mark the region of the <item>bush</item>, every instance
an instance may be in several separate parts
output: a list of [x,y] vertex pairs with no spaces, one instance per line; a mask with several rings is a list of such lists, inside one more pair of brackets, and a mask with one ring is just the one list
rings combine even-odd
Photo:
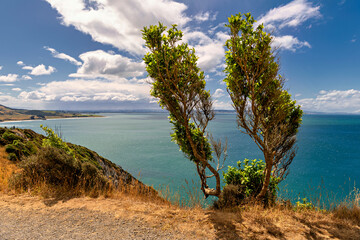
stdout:
[[10,154],[12,154],[13,157],[16,157],[17,158],[12,161],[20,160],[22,156],[26,156],[26,157],[36,153],[37,152],[37,148],[36,147],[31,141],[24,143],[19,140],[14,140],[12,144],[7,144],[5,148],[5,151]]
[[54,147],[59,149],[63,149],[66,153],[70,155],[74,158],[75,158],[75,154],[73,150],[60,138],[51,128],[40,125],[40,127],[44,130],[46,134],[46,138],[44,139],[43,140],[43,146],[46,147],[50,147],[48,146]]
[[81,167],[70,155],[66,154],[63,150],[51,147],[44,147],[38,154],[29,156],[29,157],[23,159],[19,166],[19,167],[23,169],[20,180],[17,184],[25,188],[30,188],[35,185],[40,181],[44,181],[48,184],[53,185],[76,185],[81,174]]
[[24,170],[13,177],[12,184],[16,189],[33,190],[45,185],[47,190],[46,194],[51,196],[54,195],[78,195],[84,193],[89,193],[94,196],[105,190],[109,186],[108,181],[99,171],[96,167],[89,163],[81,163],[72,156],[66,153],[64,149],[60,149],[53,147],[44,147],[36,154],[22,159],[20,165],[18,166]]
[[[223,173],[224,179],[226,186],[230,185],[239,186],[235,189],[231,187],[231,191],[236,195],[236,199],[235,203],[238,204],[245,199],[254,198],[260,193],[262,186],[264,177],[265,163],[261,160],[257,160],[255,159],[251,161],[246,158],[242,164],[239,160],[236,167],[229,166],[228,171]],[[267,193],[265,197],[265,203],[267,204],[275,201],[276,195],[278,188],[278,184],[280,181],[280,179],[272,176],[270,180],[269,188]],[[226,202],[232,202],[229,200],[222,200]],[[223,194],[225,198],[227,195]],[[224,190],[227,188],[225,186]]]
[[308,201],[307,198],[303,198],[302,201],[298,201],[296,202],[296,206],[294,208],[295,211],[299,211],[307,209],[310,210],[315,209],[315,206],[311,203],[313,202]]
[[22,138],[13,133],[8,130],[6,131],[2,134],[2,138],[9,143],[13,143],[14,140],[21,140]]
[[18,159],[18,158],[15,153],[9,153],[8,158],[10,161],[17,161]]

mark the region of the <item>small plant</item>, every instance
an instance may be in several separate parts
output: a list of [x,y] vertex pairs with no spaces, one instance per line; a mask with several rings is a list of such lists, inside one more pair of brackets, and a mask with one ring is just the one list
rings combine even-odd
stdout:
[[65,152],[75,158],[75,154],[73,150],[57,135],[51,128],[41,125],[39,126],[44,130],[46,134],[46,138],[44,139],[43,140],[43,147],[49,147],[49,146],[64,150]]
[[[226,185],[230,184],[243,186],[244,190],[245,196],[246,197],[256,196],[259,192],[261,190],[264,176],[265,164],[262,160],[255,159],[250,161],[249,159],[245,159],[243,162],[239,161],[237,163],[238,168],[230,166],[228,167],[228,171],[223,173],[224,181]],[[271,177],[269,186],[269,190],[268,192],[271,196],[275,196],[278,189],[278,184],[280,179],[275,177]]]
[[[239,204],[246,199],[251,199],[256,197],[259,193],[261,191],[264,177],[265,163],[261,160],[254,159],[254,160],[245,159],[243,162],[239,161],[237,163],[237,167],[228,166],[228,171],[223,173],[224,181],[226,185],[223,191],[230,192],[221,196],[224,198],[234,195],[235,199],[229,200],[224,199],[221,201],[230,203]],[[271,203],[275,201],[276,195],[278,188],[278,183],[280,182],[280,178],[278,178],[271,176],[270,181],[269,188],[264,200],[265,203]]]
[[297,201],[296,203],[295,210],[297,211],[306,209],[310,210],[315,209],[315,207],[311,202],[306,199],[308,198],[303,198],[302,201]]

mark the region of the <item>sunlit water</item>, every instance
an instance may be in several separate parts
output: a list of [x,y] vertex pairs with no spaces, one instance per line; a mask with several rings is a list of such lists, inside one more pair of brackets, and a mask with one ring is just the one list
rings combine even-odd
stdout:
[[[170,138],[171,126],[165,113],[122,113],[110,114],[106,113],[104,118],[59,119],[55,120],[14,122],[0,123],[0,126],[27,128],[43,133],[39,126],[43,124],[52,128],[60,127],[62,134],[66,141],[85,146],[97,152],[101,155],[119,165],[146,184],[155,186],[164,185],[175,191],[185,194],[181,186],[186,184],[184,179],[198,181],[194,165],[184,157],[176,144],[172,143]],[[317,194],[325,189],[334,198],[340,199],[348,195],[355,183],[360,183],[360,116],[318,115],[305,115],[298,136],[298,149],[297,154],[290,168],[290,173],[286,180],[282,182],[281,189],[287,189],[282,195],[294,200],[313,194]],[[237,128],[235,114],[217,114],[215,119],[209,127],[215,138],[228,139],[228,157],[225,165],[235,165],[238,160],[259,158],[263,158],[255,143],[248,136],[241,133]]]

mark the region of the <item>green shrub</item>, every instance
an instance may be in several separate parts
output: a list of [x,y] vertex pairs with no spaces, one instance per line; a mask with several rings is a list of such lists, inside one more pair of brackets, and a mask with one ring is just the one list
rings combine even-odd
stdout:
[[18,158],[15,153],[9,153],[8,155],[8,159],[11,161],[17,161],[18,159]]
[[16,161],[19,160],[22,154],[20,149],[16,145],[12,144],[8,144],[7,146],[6,144],[5,150],[9,155],[8,159],[9,158],[10,160],[10,156],[11,154],[11,159],[12,161]]
[[40,125],[40,127],[44,130],[46,134],[46,138],[44,139],[43,140],[43,146],[46,147],[50,147],[48,146],[54,147],[60,149],[62,149],[68,154],[75,158],[75,154],[73,150],[58,136],[51,128]]
[[7,130],[2,134],[2,138],[9,143],[13,143],[14,140],[22,140],[22,138],[13,133],[8,130]]
[[35,154],[37,150],[36,149],[35,145],[31,142],[29,141],[25,143],[24,143],[19,140],[14,140],[12,144],[7,144],[5,148],[5,151],[10,154],[12,153],[12,154],[16,156],[17,160],[20,160],[22,156],[30,156],[31,154]]
[[[245,199],[250,198],[254,198],[260,193],[262,186],[264,177],[265,163],[261,160],[251,160],[245,159],[242,165],[241,160],[237,162],[237,167],[228,166],[228,171],[223,173],[225,185],[232,185],[239,186],[236,191],[241,191],[240,193],[236,193],[240,198]],[[266,203],[274,202],[278,188],[279,178],[271,177],[268,192],[265,198]]]
[[27,141],[25,145],[25,146],[29,152],[29,155],[33,154],[37,154],[36,153],[38,149],[35,144],[31,141]]
[[6,144],[5,151],[8,153],[14,153],[18,150],[16,146],[12,144],[8,144],[7,146]]
[[47,187],[47,194],[51,196],[61,194],[72,194],[76,195],[88,192],[92,194],[98,194],[109,186],[108,181],[92,163],[85,163],[81,164],[64,150],[49,146],[51,147],[44,147],[36,154],[22,159],[20,165],[18,166],[24,170],[13,177],[12,182],[13,187],[26,190],[29,189],[35,189],[45,184]]
[[315,207],[311,202],[306,199],[308,198],[303,198],[302,201],[298,201],[297,200],[296,205],[294,210],[298,211],[306,209],[315,209]]

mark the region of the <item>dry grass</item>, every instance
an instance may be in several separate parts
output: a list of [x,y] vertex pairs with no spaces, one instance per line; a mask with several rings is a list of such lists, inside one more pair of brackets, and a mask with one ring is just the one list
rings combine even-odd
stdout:
[[355,188],[354,189],[349,195],[340,205],[336,207],[333,211],[334,216],[340,219],[351,221],[355,224],[356,224],[360,226],[360,190]]
[[64,200],[48,199],[43,199],[26,195],[13,196],[5,195],[0,195],[0,207],[12,205],[16,212],[16,208],[27,209],[32,209],[36,211],[41,211],[47,208],[52,208],[55,210],[85,208],[92,211],[96,211],[113,214],[114,218],[128,219],[132,219],[151,226],[159,231],[172,231],[178,239],[360,239],[360,226],[351,221],[340,219],[330,212],[322,212],[311,210],[295,211],[289,208],[284,208],[277,206],[265,209],[258,205],[249,205],[229,211],[222,210],[206,210],[199,208],[183,208],[164,202],[146,200],[136,195],[129,195],[128,193],[116,194],[110,198],[91,198],[87,197]]
[[8,182],[13,173],[15,173],[19,171],[19,169],[14,163],[7,159],[7,154],[4,147],[0,147],[0,192],[6,192],[10,191]]

